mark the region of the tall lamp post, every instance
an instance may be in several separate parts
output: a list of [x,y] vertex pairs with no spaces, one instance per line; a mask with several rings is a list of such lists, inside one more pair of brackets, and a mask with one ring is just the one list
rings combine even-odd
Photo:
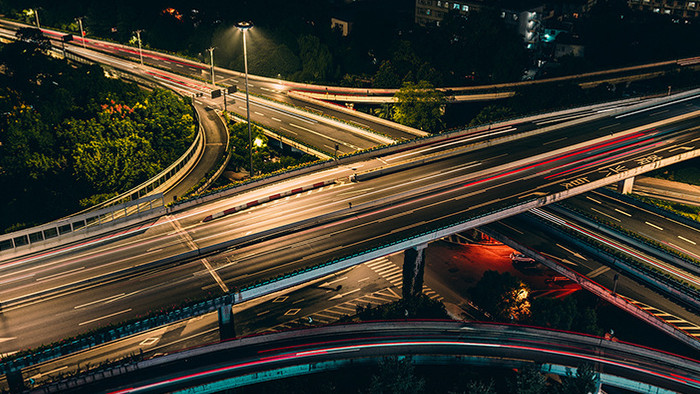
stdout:
[[81,34],[81,40],[83,48],[85,49],[86,46],[85,41],[85,33],[83,28],[82,19],[84,18],[80,17],[77,17],[79,18],[76,18],[79,23],[80,30]]
[[143,30],[136,30],[135,32],[137,35],[138,42],[139,48],[139,53],[140,63],[143,67],[143,65],[142,46],[140,34]]
[[248,21],[242,21],[237,23],[236,22],[236,27],[242,32],[243,36],[244,60],[245,81],[246,97],[246,102],[247,120],[248,126],[249,146],[250,168],[250,175],[252,179],[253,173],[252,136],[250,118],[249,93],[248,80],[247,50],[246,41],[246,35],[247,31],[253,27],[252,22]]
[[210,52],[210,56],[211,72],[212,84],[215,88],[216,87],[215,82],[214,67],[213,52],[215,48],[216,47],[212,47],[205,49]]
[[37,28],[41,29],[40,25],[38,13],[38,8],[37,8],[33,9],[33,10],[36,22]]

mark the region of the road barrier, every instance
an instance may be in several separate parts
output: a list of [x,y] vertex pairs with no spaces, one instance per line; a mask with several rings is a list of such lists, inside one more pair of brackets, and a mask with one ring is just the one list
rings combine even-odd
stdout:
[[[507,245],[532,258],[558,273],[568,278],[577,283],[583,288],[588,291],[603,299],[674,338],[690,346],[695,349],[700,350],[700,341],[686,332],[664,321],[647,311],[642,309],[590,279],[541,254],[535,250],[521,243],[501,234],[497,231],[490,227],[483,227],[479,229],[489,236]],[[600,255],[600,251],[592,250],[587,246],[584,247],[582,243],[571,236],[566,237],[570,239],[577,245],[596,254]]]
[[278,193],[232,207],[208,216],[203,219],[203,222],[208,222],[249,208],[285,197],[322,187],[335,183],[334,179],[329,181],[324,181],[305,186],[292,189],[284,192]]

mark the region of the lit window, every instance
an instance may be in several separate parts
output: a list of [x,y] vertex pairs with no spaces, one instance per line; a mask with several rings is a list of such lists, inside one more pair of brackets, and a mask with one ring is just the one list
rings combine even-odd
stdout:
[[660,12],[660,9],[659,8],[655,8],[654,7],[653,12],[658,13]]
[[449,3],[446,1],[444,4],[445,9],[446,8],[449,8]]
[[689,2],[688,5],[689,8],[695,8],[696,4],[695,2]]
[[430,9],[426,9],[426,15],[430,15],[431,11]]
[[455,9],[459,10],[460,8],[460,4],[454,3],[453,5],[453,9]]
[[469,10],[469,6],[467,5],[463,5],[462,7],[462,11],[468,12]]
[[671,10],[669,9],[665,9],[664,12],[666,14],[671,14]]
[[438,7],[442,6],[442,2],[439,0],[437,1],[437,5]]

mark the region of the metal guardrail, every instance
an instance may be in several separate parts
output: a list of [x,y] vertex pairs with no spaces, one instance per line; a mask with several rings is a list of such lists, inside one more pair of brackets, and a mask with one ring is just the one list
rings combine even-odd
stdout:
[[[174,310],[114,327],[110,327],[70,341],[47,346],[27,354],[12,356],[6,361],[0,363],[0,373],[5,373],[103,343],[124,337],[165,324],[211,312],[222,306],[243,302],[288,288],[315,278],[321,277],[361,263],[418,245],[424,244],[467,229],[482,226],[504,217],[511,216],[570,196],[601,187],[655,168],[659,165],[663,165],[700,155],[700,149],[683,153],[656,163],[646,164],[635,169],[551,195],[522,201],[518,203],[473,216],[457,218],[452,222],[431,230],[416,229],[415,234],[409,234],[397,239],[384,241],[379,245],[329,261],[301,269],[240,288],[226,295],[185,305]],[[192,250],[180,256],[175,256],[165,259],[169,263],[193,259],[231,245],[231,240],[202,249]]]
[[[179,174],[188,172],[181,170],[192,163],[201,153],[204,148],[204,133],[202,128],[198,127],[197,135],[186,152],[181,155],[177,160],[153,177],[133,188],[104,202],[56,221],[7,234],[0,235],[0,252],[25,247],[29,248],[45,241],[57,241],[79,232],[85,236],[94,234],[96,227],[124,223],[126,218],[135,214],[143,215],[155,208],[164,207],[166,203],[162,193],[149,196],[158,187]],[[73,53],[67,52],[68,57],[75,61],[92,62]],[[198,114],[193,108],[195,122],[199,126]],[[156,200],[161,200],[155,206]]]
[[164,207],[165,203],[162,192],[154,195],[141,198],[133,201],[129,201],[94,211],[88,212],[46,224],[18,231],[0,236],[0,252],[24,247],[29,248],[46,241],[59,241],[69,236],[82,235],[87,236],[95,234],[97,228],[109,224],[113,226],[121,223],[135,216],[146,215],[155,209]]

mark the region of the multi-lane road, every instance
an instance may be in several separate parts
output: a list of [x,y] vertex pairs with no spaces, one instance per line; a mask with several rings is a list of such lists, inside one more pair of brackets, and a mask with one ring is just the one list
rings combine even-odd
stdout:
[[[615,387],[653,392],[659,388],[681,392],[693,392],[700,389],[698,363],[692,360],[623,343],[602,341],[598,338],[564,332],[509,325],[466,323],[451,321],[402,321],[398,322],[377,322],[335,326],[246,338],[191,350],[182,353],[144,362],[138,365],[138,373],[127,373],[116,376],[105,376],[94,383],[84,380],[75,380],[75,390],[95,392],[144,393],[183,390],[209,390],[238,387],[287,375],[284,368],[298,367],[294,371],[318,371],[339,367],[334,362],[353,360],[353,363],[371,362],[378,357],[410,354],[419,362],[430,364],[470,363],[510,368],[519,368],[530,365],[532,361],[543,363],[563,374],[566,367],[576,367],[584,363],[590,363],[600,375],[601,383]],[[68,386],[62,386],[66,392],[72,392]]]
[[[694,117],[647,129],[646,124],[685,114],[696,114],[700,100],[694,96],[689,99],[655,108],[613,115],[521,139],[474,150],[472,136],[385,155],[371,160],[345,165],[200,206],[162,218],[130,236],[116,239],[112,242],[92,244],[14,261],[5,261],[0,279],[0,297],[3,301],[0,352],[7,353],[145,313],[185,298],[231,290],[262,279],[383,245],[392,240],[405,238],[467,218],[485,214],[538,196],[560,192],[575,184],[604,178],[616,169],[634,167],[645,161],[668,157],[679,146],[694,148],[700,138]],[[350,175],[369,169],[386,166],[461,146],[464,151],[450,158],[359,182],[348,181]],[[257,198],[321,181],[336,180],[332,185],[280,199],[211,221],[202,222],[206,216]],[[136,275],[131,273],[134,267],[222,242],[230,242],[230,249],[203,259],[150,268]],[[74,284],[113,272],[124,272],[121,277],[95,281],[78,289]]]

